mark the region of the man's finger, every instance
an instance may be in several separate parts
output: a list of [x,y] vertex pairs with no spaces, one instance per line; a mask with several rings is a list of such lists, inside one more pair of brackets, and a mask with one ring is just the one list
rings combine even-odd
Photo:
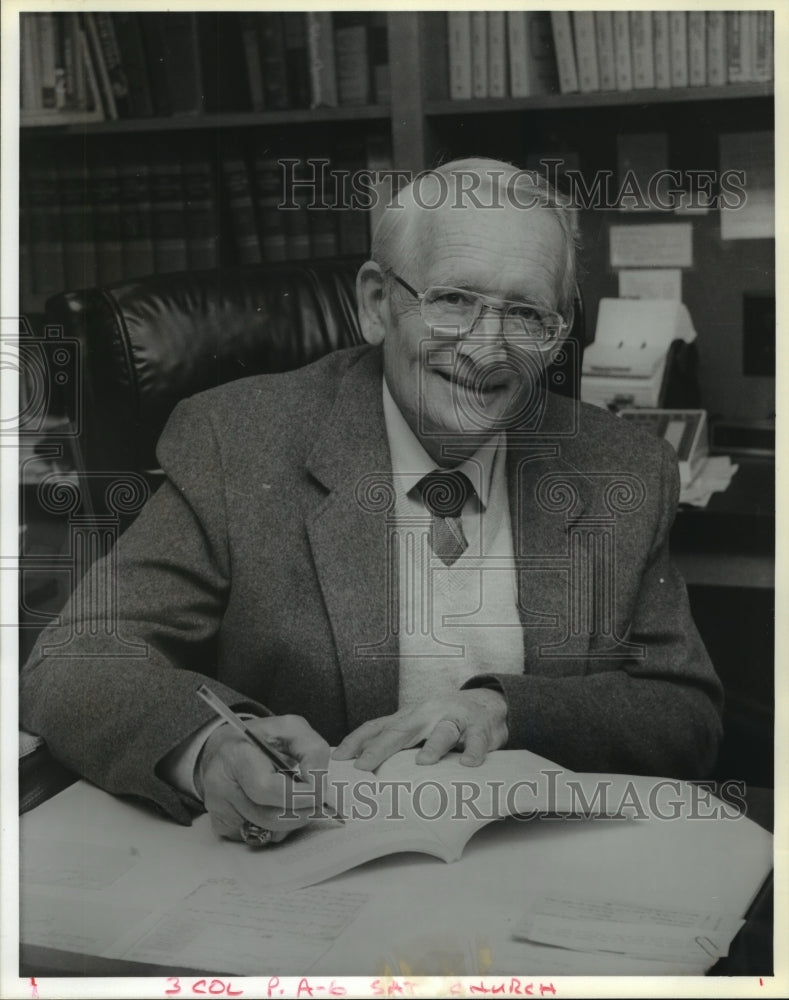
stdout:
[[480,766],[486,758],[488,752],[491,748],[488,734],[483,727],[476,726],[468,728],[464,740],[464,750],[459,762],[466,766]]
[[461,737],[460,727],[457,723],[449,719],[442,719],[437,724],[425,743],[416,756],[416,764],[427,765],[435,763],[456,747]]
[[406,718],[391,717],[389,726],[385,727],[378,736],[367,744],[357,758],[356,767],[360,769],[373,771],[383,762],[401,750],[415,745],[424,737],[423,726],[415,724],[412,714]]
[[377,736],[385,727],[391,717],[379,717],[379,718],[365,722],[345,737],[332,754],[332,758],[340,760],[356,758],[367,742]]
[[256,723],[253,730],[259,736],[299,764],[299,770],[303,778],[308,778],[308,771],[325,771],[328,766],[330,750],[328,744],[309,724],[303,717],[292,715],[267,717]]

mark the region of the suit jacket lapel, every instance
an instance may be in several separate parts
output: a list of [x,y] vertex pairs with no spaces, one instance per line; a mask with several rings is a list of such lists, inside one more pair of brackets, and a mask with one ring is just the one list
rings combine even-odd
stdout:
[[398,690],[398,643],[391,626],[398,598],[397,587],[388,583],[387,535],[387,507],[393,497],[391,463],[382,408],[381,351],[369,350],[348,370],[341,385],[330,417],[309,458],[307,469],[330,491],[308,520],[307,529],[316,569],[334,635],[344,687],[349,729],[354,728],[366,719],[397,711]]
[[507,478],[514,554],[516,563],[519,618],[524,630],[525,672],[538,672],[544,647],[562,642],[567,633],[570,611],[569,530],[571,523],[582,515],[586,505],[583,480],[571,458],[572,438],[566,438],[567,408],[573,405],[550,395],[539,429],[530,433],[517,432],[509,435],[507,450]]

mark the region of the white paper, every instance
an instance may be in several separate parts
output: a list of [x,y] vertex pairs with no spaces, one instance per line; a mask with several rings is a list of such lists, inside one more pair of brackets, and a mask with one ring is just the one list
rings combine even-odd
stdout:
[[690,267],[693,263],[692,238],[692,224],[683,222],[636,225],[612,225],[610,229],[610,263],[613,268],[632,267]]
[[619,271],[619,298],[649,299],[665,299],[681,301],[682,297],[682,271],[678,268],[662,268],[658,269],[649,268],[645,269],[624,269]]

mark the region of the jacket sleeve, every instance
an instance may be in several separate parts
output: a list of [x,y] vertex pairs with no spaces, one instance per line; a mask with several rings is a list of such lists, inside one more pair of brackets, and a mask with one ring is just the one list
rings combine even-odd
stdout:
[[[221,458],[209,417],[190,400],[177,406],[159,442],[158,457],[167,478],[108,556],[89,569],[56,622],[42,632],[20,678],[20,725],[44,738],[55,758],[109,792],[145,799],[183,824],[191,821],[190,801],[157,775],[157,762],[211,717],[211,711],[194,692],[215,670],[214,642],[224,611],[230,583],[230,571]],[[211,687],[232,707],[259,715],[267,714],[266,709],[215,680]]]
[[670,777],[696,778],[706,776],[714,765],[721,736],[722,688],[691,616],[685,583],[670,561],[668,539],[678,503],[679,479],[675,454],[662,442],[661,502],[653,541],[636,599],[628,640],[645,645],[645,657],[621,660],[589,658],[578,676],[485,674],[471,679],[465,686],[498,685],[508,701],[509,748],[527,748],[573,770],[663,775]]

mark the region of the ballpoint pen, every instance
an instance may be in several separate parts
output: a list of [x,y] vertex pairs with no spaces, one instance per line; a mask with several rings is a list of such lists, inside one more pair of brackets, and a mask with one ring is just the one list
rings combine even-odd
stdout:
[[[197,695],[201,698],[222,718],[243,735],[245,739],[260,750],[271,762],[274,766],[276,771],[297,782],[304,782],[305,780],[297,769],[293,767],[285,757],[253,733],[246,725],[216,694],[203,684],[197,690]],[[337,810],[332,807],[333,811],[325,816],[345,824],[345,818]]]

